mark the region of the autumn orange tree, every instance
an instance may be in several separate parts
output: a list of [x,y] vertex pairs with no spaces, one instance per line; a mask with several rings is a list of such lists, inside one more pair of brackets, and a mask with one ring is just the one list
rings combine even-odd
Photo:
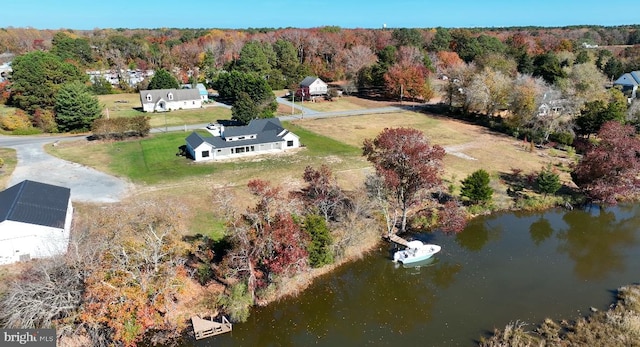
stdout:
[[94,339],[97,335],[102,339],[127,346],[135,346],[149,330],[176,332],[175,322],[167,320],[167,315],[175,310],[174,298],[189,276],[184,266],[184,255],[186,247],[179,237],[186,232],[180,217],[185,215],[176,204],[156,202],[151,201],[133,206],[121,206],[109,208],[94,216],[92,225],[86,228],[87,239],[80,243],[78,249],[82,249],[85,270],[83,302],[79,318],[81,324]]
[[392,202],[392,209],[400,209],[400,232],[406,231],[408,209],[420,201],[421,193],[441,186],[442,160],[445,155],[445,149],[438,145],[431,145],[420,130],[409,128],[386,128],[374,139],[365,139],[363,147],[363,154],[374,166],[383,190],[379,190],[388,202]]

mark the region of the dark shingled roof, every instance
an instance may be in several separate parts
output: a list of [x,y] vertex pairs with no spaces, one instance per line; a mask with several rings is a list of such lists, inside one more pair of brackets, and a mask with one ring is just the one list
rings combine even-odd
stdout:
[[0,192],[0,222],[7,220],[58,228],[64,228],[69,199],[70,199],[70,189],[63,187],[32,181],[26,180]]
[[300,86],[303,87],[308,87],[312,85],[315,81],[319,79],[318,77],[308,76],[301,82],[300,81]]
[[257,119],[251,120],[249,124],[245,126],[229,127],[224,127],[223,134],[224,137],[233,137],[249,135],[256,135],[256,138],[252,139],[247,138],[243,140],[230,141],[226,141],[221,137],[204,137],[199,134],[194,132],[187,137],[186,141],[192,148],[196,148],[205,141],[210,144],[215,148],[223,148],[270,143],[282,141],[282,136],[289,132],[281,126],[279,119],[275,118],[267,118],[265,119]]

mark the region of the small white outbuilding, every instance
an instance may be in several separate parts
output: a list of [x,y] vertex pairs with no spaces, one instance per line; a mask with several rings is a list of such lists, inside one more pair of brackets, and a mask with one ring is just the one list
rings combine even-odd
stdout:
[[0,265],[24,261],[34,258],[45,258],[65,254],[68,248],[73,211],[69,188],[32,181],[26,180],[0,192]]

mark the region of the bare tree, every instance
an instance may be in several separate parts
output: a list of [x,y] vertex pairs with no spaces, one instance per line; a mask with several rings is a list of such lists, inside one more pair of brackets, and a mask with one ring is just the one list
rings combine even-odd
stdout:
[[61,328],[67,327],[64,319],[76,315],[81,302],[83,290],[83,280],[81,272],[75,264],[67,263],[63,257],[37,261],[19,277],[9,283],[8,288],[0,299],[0,321],[5,328],[50,328],[54,326]]

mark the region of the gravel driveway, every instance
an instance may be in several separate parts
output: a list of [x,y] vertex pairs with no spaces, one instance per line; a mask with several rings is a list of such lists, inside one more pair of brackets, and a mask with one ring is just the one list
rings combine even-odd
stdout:
[[79,164],[60,159],[50,155],[45,152],[42,144],[33,143],[10,146],[16,150],[18,162],[9,182],[9,187],[26,179],[71,188],[71,201],[88,202],[119,202],[134,186],[125,181]]

